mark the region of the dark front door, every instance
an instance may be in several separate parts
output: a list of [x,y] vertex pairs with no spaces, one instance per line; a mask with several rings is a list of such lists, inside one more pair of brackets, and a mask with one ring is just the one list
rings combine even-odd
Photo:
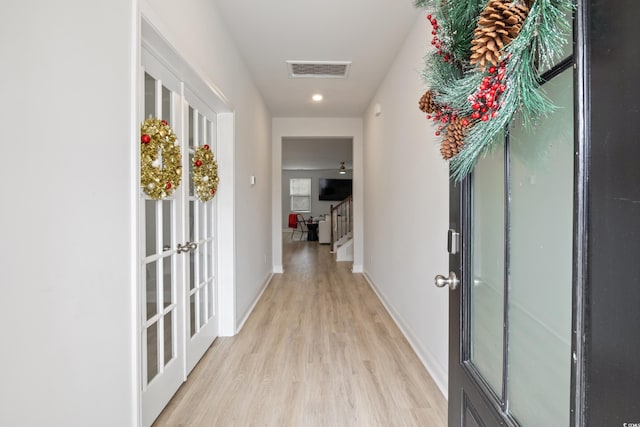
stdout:
[[640,109],[640,58],[637,46],[640,2],[628,0],[613,2],[578,0],[575,21],[574,52],[568,51],[565,59],[551,70],[543,73],[545,91],[559,109],[528,132],[522,129],[517,118],[505,132],[502,148],[481,159],[470,176],[458,184],[450,185],[450,274],[437,278],[438,285],[450,285],[449,426],[588,426],[640,426],[640,167]]
[[524,129],[518,117],[501,137],[501,148],[480,159],[471,175],[459,184],[452,184],[450,194],[450,276],[439,279],[439,284],[454,283],[453,274],[460,282],[451,290],[450,305],[449,426],[492,426],[496,425],[547,426],[568,426],[571,418],[573,249],[574,227],[574,74],[572,54],[568,52],[567,57],[544,75],[544,91],[558,108],[552,115],[539,121],[533,130]]

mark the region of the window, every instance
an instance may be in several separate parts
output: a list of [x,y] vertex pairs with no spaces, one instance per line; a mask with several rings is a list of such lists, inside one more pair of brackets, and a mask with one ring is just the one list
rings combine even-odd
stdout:
[[292,212],[311,212],[311,178],[292,178],[290,181],[290,187],[291,209]]

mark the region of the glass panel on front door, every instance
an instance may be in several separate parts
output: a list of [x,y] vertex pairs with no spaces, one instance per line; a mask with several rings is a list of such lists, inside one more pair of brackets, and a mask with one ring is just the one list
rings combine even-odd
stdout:
[[470,255],[471,282],[463,285],[469,318],[464,331],[466,366],[470,366],[469,375],[494,392],[485,393],[502,415],[525,427],[552,426],[566,426],[570,423],[571,327],[572,304],[574,159],[573,112],[573,70],[568,67],[544,84],[544,90],[557,108],[553,114],[536,123],[535,129],[524,129],[519,118],[514,121],[503,149],[496,149],[478,161],[471,178]]
[[472,279],[470,296],[471,326],[471,361],[498,397],[502,398],[504,314],[504,289],[505,267],[504,263],[505,231],[505,182],[504,150],[502,147],[480,160],[474,170],[472,188],[471,238],[472,242]]
[[511,131],[511,190],[509,340],[508,363],[509,411],[524,426],[569,426],[570,404],[571,339],[573,242],[573,69],[568,69],[545,85],[545,90],[557,109],[554,113],[539,123],[534,134],[516,125]]

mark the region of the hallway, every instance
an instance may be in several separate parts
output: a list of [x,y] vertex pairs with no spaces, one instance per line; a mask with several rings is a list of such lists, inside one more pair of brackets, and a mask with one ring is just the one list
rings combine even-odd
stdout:
[[284,240],[284,274],[275,276],[240,333],[232,338],[218,338],[159,417],[154,426],[336,426],[417,426],[438,427],[446,425],[446,401],[431,378],[362,275],[350,273],[350,263],[334,263],[327,246],[305,241]]

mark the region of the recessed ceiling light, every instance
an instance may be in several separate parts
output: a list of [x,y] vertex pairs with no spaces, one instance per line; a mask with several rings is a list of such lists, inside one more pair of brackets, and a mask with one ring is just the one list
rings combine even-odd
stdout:
[[316,102],[322,101],[323,97],[323,95],[319,94],[315,94],[312,96],[312,100]]

